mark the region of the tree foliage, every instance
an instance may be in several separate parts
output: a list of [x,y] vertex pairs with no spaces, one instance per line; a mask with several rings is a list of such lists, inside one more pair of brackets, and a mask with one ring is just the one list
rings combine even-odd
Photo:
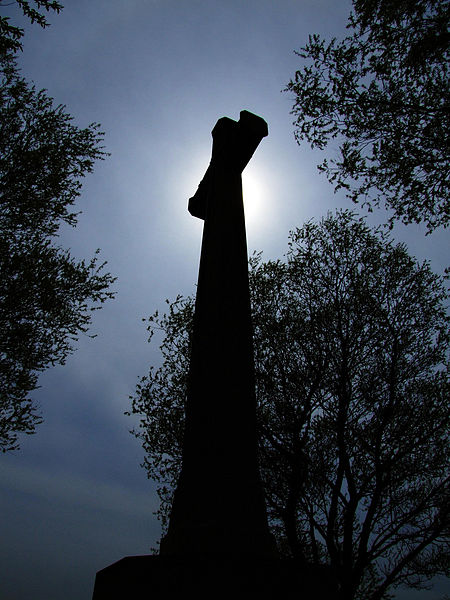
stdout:
[[[63,5],[55,0],[34,0],[31,2],[28,0],[14,0],[22,11],[23,15],[29,19],[31,23],[36,23],[45,29],[49,24],[43,11],[48,12],[52,10],[58,13],[63,9]],[[10,17],[0,16],[0,52],[13,51],[22,50],[22,44],[21,40],[24,35],[24,29],[10,23]],[[14,1],[5,3],[0,1],[0,8],[14,4]]]
[[[369,229],[364,222],[345,210],[291,232],[286,260],[262,262],[260,254],[249,260],[254,331],[261,469],[271,525],[282,553],[304,560],[332,565],[338,577],[341,600],[376,600],[389,597],[389,589],[401,584],[417,587],[449,569],[449,414],[448,357],[449,321],[445,308],[448,297],[441,278],[432,273],[427,263],[418,264],[401,244],[395,245],[383,231]],[[164,316],[151,315],[148,326],[151,338],[159,329],[162,336],[162,364],[139,381],[130,411],[140,416],[140,424],[133,432],[142,442],[146,454],[144,464],[149,477],[159,482],[161,505],[158,513],[165,526],[180,466],[186,384],[194,299],[178,297]]]
[[94,162],[106,156],[101,146],[102,136],[96,123],[82,130],[72,124],[72,119],[63,106],[56,106],[44,91],[38,91],[21,77],[11,54],[0,54],[0,390],[0,448],[4,451],[18,448],[17,432],[33,433],[40,418],[28,393],[37,387],[38,374],[50,365],[62,364],[71,351],[79,333],[87,332],[93,310],[114,294],[107,290],[114,280],[110,274],[103,272],[104,264],[98,262],[98,255],[87,261],[74,259],[69,252],[56,245],[55,240],[61,223],[76,226],[77,216],[72,206],[80,193],[82,177],[92,171]]
[[406,224],[425,222],[428,233],[440,226],[447,226],[450,218],[449,191],[449,109],[448,92],[449,0],[353,0],[354,11],[350,16],[348,26],[351,33],[341,41],[334,39],[328,42],[317,35],[310,36],[308,44],[297,53],[303,60],[303,64],[285,90],[294,93],[295,136],[299,144],[304,140],[322,150],[336,138],[339,144],[339,158],[323,161],[319,168],[338,189],[343,188],[354,202],[361,202],[371,210],[373,206],[384,206],[392,211],[389,220],[391,226],[397,218]]

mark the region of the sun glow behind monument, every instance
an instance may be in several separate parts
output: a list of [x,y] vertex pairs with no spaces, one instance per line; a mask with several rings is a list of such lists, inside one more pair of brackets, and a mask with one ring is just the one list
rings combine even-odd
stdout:
[[[251,238],[255,235],[259,236],[262,232],[268,228],[273,217],[273,187],[271,179],[265,172],[261,165],[257,166],[250,164],[243,170],[242,177],[243,198],[246,227]],[[191,195],[195,192],[199,180],[206,169],[209,163],[208,150],[203,144],[202,148],[192,152],[191,156],[187,158],[186,164],[181,165],[178,176],[169,177],[170,197],[174,198],[174,203],[185,200],[186,190],[190,190]],[[188,219],[189,215],[182,214],[183,225],[193,229],[197,236],[199,225],[195,220]]]
[[242,178],[244,209],[247,226],[253,227],[262,225],[267,216],[267,211],[264,210],[267,203],[267,198],[265,192],[265,187],[263,184],[263,179],[260,172],[254,169],[248,171],[244,170]]

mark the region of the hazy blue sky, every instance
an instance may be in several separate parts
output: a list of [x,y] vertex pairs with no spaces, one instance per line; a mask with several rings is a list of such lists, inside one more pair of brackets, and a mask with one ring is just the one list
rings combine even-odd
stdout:
[[[75,256],[90,258],[98,246],[117,280],[117,298],[95,314],[92,331],[98,338],[80,340],[77,351],[65,364],[42,375],[40,388],[34,395],[46,420],[34,436],[23,437],[21,452],[0,457],[0,599],[5,600],[87,600],[91,597],[96,571],[127,555],[146,553],[159,539],[160,527],[152,513],[158,504],[154,486],[140,466],[144,451],[128,432],[134,421],[123,414],[139,377],[160,360],[157,345],[149,345],[142,318],[165,306],[164,299],[193,292],[197,274],[203,223],[187,214],[187,199],[194,193],[210,159],[212,127],[221,115],[237,119],[242,108],[259,114],[268,122],[269,136],[263,140],[243,176],[249,251],[262,250],[266,259],[281,257],[287,249],[287,231],[338,206],[350,207],[345,198],[337,196],[315,167],[321,157],[307,148],[299,148],[293,139],[290,95],[281,92],[300,62],[293,52],[306,42],[309,33],[343,36],[350,2],[327,0],[66,0],[64,12],[51,18],[52,26],[46,30],[27,25],[21,64],[25,76],[65,106],[80,126],[99,121],[106,134],[104,143],[111,156],[86,179],[78,207],[82,212],[77,229],[61,231],[61,245],[71,247]],[[428,258],[439,273],[447,263],[445,233],[425,237],[420,227],[396,228],[396,237],[407,242],[411,253],[421,259]],[[402,598],[438,599],[438,590],[429,593],[398,595]],[[0,7],[0,14],[16,15],[16,7]],[[371,217],[373,224],[384,217],[378,213]]]

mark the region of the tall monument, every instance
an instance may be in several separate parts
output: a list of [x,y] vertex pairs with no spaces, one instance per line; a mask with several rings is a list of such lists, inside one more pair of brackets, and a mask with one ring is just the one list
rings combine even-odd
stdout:
[[168,533],[161,543],[161,554],[205,553],[223,554],[236,553],[272,556],[276,553],[274,541],[269,533],[257,457],[256,408],[247,252],[241,174],[260,142],[269,133],[264,119],[243,110],[238,122],[225,117],[219,120],[212,131],[213,142],[211,162],[195,195],[189,200],[189,213],[204,220],[203,238],[196,301],[187,400],[182,469],[175,495]]
[[182,468],[176,490],[167,534],[161,542],[159,555],[128,556],[97,572],[92,600],[136,600],[180,596],[193,592],[196,598],[213,598],[226,594],[231,597],[316,598],[335,598],[336,587],[326,567],[299,564],[295,559],[278,558],[274,541],[269,531],[258,465],[255,387],[246,240],[241,174],[263,137],[268,136],[267,124],[263,119],[247,111],[242,111],[238,122],[225,118],[219,119],[212,132],[213,142],[211,162],[195,194],[188,203],[191,215],[205,220],[196,301],[188,387]]

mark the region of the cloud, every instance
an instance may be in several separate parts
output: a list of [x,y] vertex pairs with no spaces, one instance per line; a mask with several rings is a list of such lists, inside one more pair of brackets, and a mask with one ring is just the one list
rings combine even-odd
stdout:
[[108,511],[130,516],[148,518],[156,508],[155,498],[150,489],[148,493],[127,488],[119,484],[91,479],[62,471],[50,472],[3,461],[1,487],[42,499],[51,499],[67,506],[81,507],[101,511]]

